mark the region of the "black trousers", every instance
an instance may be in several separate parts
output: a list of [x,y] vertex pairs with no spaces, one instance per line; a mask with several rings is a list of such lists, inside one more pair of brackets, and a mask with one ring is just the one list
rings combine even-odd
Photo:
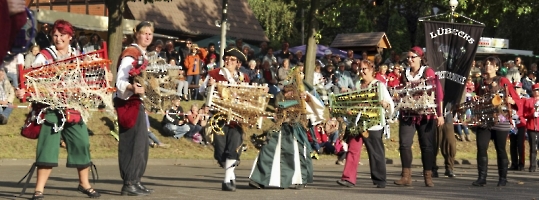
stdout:
[[478,127],[476,134],[477,154],[477,158],[487,157],[488,158],[487,154],[487,150],[489,146],[489,141],[492,139],[494,143],[498,161],[503,159],[507,160],[506,144],[507,136],[510,131],[500,131],[494,130]]
[[421,158],[424,170],[431,170],[433,165],[434,159],[434,149],[433,145],[434,141],[434,135],[436,128],[435,120],[433,119],[427,120],[425,116],[418,124],[410,119],[400,119],[399,124],[399,149],[401,158],[402,168],[411,168],[412,160],[413,159],[412,150],[413,139],[416,131],[418,132],[418,138],[421,150]]
[[522,128],[518,128],[517,134],[509,134],[510,144],[511,165],[513,167],[524,167],[525,161],[525,142],[526,128],[524,127],[520,127]]
[[228,159],[240,160],[240,155],[239,151],[241,151],[241,146],[243,142],[243,131],[239,125],[234,126],[224,125],[223,128],[224,135],[219,135],[215,134],[213,144],[214,142],[214,158],[220,163],[224,163]]
[[365,144],[367,149],[369,160],[370,170],[371,174],[371,178],[374,184],[386,183],[386,167],[385,152],[385,148],[382,140],[383,134],[383,129],[375,131],[369,131],[369,137],[367,138],[363,137],[363,141]]
[[537,157],[537,137],[539,133],[538,131],[532,131],[528,130],[528,142],[529,146],[530,162],[530,166],[536,166],[537,164],[536,155]]
[[118,150],[118,157],[120,174],[125,184],[133,184],[140,181],[145,171],[147,165],[149,150],[148,129],[145,118],[146,116],[143,106],[141,104],[136,121],[135,126],[130,129],[124,129],[120,127]]

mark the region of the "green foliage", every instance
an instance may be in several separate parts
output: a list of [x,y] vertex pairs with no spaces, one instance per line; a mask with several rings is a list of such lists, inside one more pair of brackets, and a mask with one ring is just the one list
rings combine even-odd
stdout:
[[297,30],[295,26],[296,20],[296,15],[297,7],[293,1],[269,0],[248,0],[249,4],[255,15],[264,29],[266,34],[271,41],[275,41],[279,42],[282,40],[288,40],[292,34],[297,34]]

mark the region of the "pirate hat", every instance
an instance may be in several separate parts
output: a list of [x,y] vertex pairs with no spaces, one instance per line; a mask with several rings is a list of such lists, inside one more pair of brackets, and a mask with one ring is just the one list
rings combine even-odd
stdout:
[[[225,49],[224,56],[234,56],[240,61],[243,63],[245,63],[247,59],[246,57],[241,51],[234,47],[230,47],[230,48]],[[224,60],[224,57],[223,58]]]

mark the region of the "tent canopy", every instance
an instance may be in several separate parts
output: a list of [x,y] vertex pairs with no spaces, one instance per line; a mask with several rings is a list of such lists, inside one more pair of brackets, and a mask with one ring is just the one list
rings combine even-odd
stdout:
[[[338,55],[342,58],[348,57],[347,56],[347,51],[342,50],[335,48],[328,47],[323,45],[317,45],[316,53],[316,57],[323,57],[325,53],[325,51],[329,49],[332,53],[334,55]],[[301,51],[305,56],[306,50],[306,45],[300,45],[302,46],[298,46],[289,48],[289,51],[295,54],[297,51]],[[361,55],[355,54],[354,53],[354,58],[360,59],[361,57]],[[277,54],[281,52],[281,50],[277,50],[279,51],[275,51],[274,54]]]
[[[200,47],[208,47],[209,43],[214,43],[217,50],[220,49],[221,37],[219,36],[213,36],[208,38],[194,42],[195,43]],[[246,45],[250,47],[250,48],[254,50],[255,54],[259,52],[260,50],[260,48],[254,45],[249,44],[245,42],[242,42],[244,46]],[[226,44],[234,43],[235,45],[235,40],[231,38],[227,37],[226,40]]]
[[[40,23],[54,24],[55,21],[59,19],[64,19],[68,21],[75,27],[80,29],[96,31],[105,32],[109,31],[108,24],[108,17],[104,16],[100,16],[80,14],[64,12],[55,11],[51,10],[43,10],[35,11],[34,9],[34,15],[37,21],[42,22]],[[137,24],[138,24],[142,21],[128,19],[124,19],[123,24],[123,34],[133,34],[133,31]],[[162,37],[170,39],[178,39],[175,37],[158,34],[153,34],[157,37]]]
[[489,55],[493,54],[502,55],[508,55],[527,56],[534,56],[533,53],[533,51],[522,50],[510,49],[504,49],[488,47],[478,47],[476,54],[481,55],[485,55],[485,54]]

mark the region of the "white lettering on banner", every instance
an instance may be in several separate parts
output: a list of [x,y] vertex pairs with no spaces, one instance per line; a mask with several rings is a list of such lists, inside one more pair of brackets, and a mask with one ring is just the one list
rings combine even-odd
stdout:
[[436,32],[430,32],[430,36],[432,40],[433,39],[439,36],[444,35],[452,34],[462,38],[466,40],[469,44],[473,44],[475,41],[475,39],[473,38],[468,34],[463,31],[457,30],[459,29],[443,28],[438,28]]
[[462,85],[464,85],[466,80],[466,77],[462,76],[458,74],[447,71],[439,71],[434,73],[438,76],[438,79],[446,79],[454,81]]

